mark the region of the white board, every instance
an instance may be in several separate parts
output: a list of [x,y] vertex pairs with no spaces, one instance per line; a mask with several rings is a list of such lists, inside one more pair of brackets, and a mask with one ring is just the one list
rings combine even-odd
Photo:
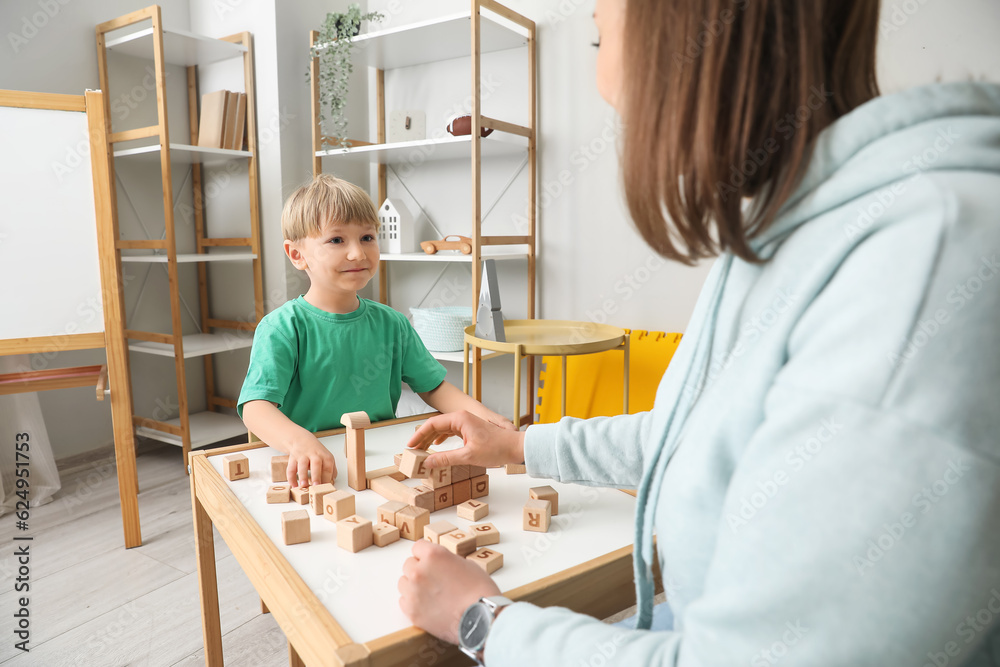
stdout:
[[0,339],[103,332],[104,326],[96,223],[86,114],[82,112],[0,107]]
[[[402,540],[383,548],[373,546],[354,554],[337,547],[335,524],[313,514],[312,507],[292,504],[266,504],[266,490],[270,484],[270,458],[281,453],[269,447],[245,451],[250,467],[250,478],[230,482],[222,478],[286,559],[355,642],[363,643],[411,626],[399,607],[397,584],[405,560],[410,556],[414,542]],[[506,475],[502,469],[490,469],[490,495],[481,499],[489,504],[489,515],[480,521],[494,523],[501,535],[499,544],[489,547],[503,554],[504,566],[492,575],[501,591],[508,591],[627,546],[633,543],[635,498],[620,491],[563,484],[522,475]],[[393,455],[401,451],[421,420],[366,431],[366,467],[371,470],[391,465]],[[559,515],[553,517],[548,534],[522,531],[522,511],[530,487],[550,485],[559,492]],[[334,486],[355,493],[356,513],[375,522],[377,507],[387,501],[370,489],[356,493],[348,488],[343,435],[326,437],[320,440],[333,453],[339,471]],[[288,546],[281,539],[281,513],[304,508],[310,514],[311,542]],[[431,513],[431,522],[445,520],[464,530],[473,522],[458,518],[453,506]],[[445,450],[461,446],[461,439],[454,437],[435,448]],[[221,475],[224,456],[213,456],[208,459]],[[406,484],[415,486],[419,480],[407,480]]]

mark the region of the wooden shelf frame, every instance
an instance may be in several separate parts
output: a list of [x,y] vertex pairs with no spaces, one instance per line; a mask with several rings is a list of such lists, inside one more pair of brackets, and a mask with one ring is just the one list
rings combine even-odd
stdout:
[[[201,332],[212,335],[214,328],[253,330],[264,314],[260,237],[260,207],[253,36],[247,31],[215,39],[180,31],[164,31],[160,6],[153,5],[95,26],[100,84],[103,91],[109,91],[108,50],[119,50],[132,57],[143,57],[139,44],[152,44],[150,57],[154,66],[157,121],[155,125],[112,133],[110,114],[110,95],[105,96],[107,147],[112,173],[115,159],[159,161],[162,182],[165,239],[156,240],[123,240],[115,236],[115,256],[121,280],[121,262],[165,262],[169,285],[171,334],[157,334],[129,330],[123,321],[124,334],[129,338],[172,347],[178,393],[179,413],[176,425],[132,414],[132,425],[160,431],[169,442],[179,441],[185,462],[193,441],[201,439],[192,433],[188,399],[178,266],[191,261],[197,266]],[[198,66],[236,57],[242,58],[246,100],[247,151],[209,149],[197,146],[199,114]],[[234,159],[248,161],[250,236],[224,239],[206,237],[202,167]],[[241,261],[249,262],[253,281],[254,321],[239,322],[215,318],[209,313],[208,262]],[[171,164],[191,164],[194,199],[196,254],[205,258],[177,253]],[[165,75],[166,64],[180,64],[186,66],[188,111],[190,132],[188,144],[170,142]],[[216,395],[212,352],[203,355],[208,410],[214,412],[220,407],[233,407],[235,401]],[[209,247],[247,247],[240,257],[209,257]],[[116,143],[154,137],[156,145],[115,150]],[[147,21],[151,24],[123,35],[108,36],[112,32]],[[122,250],[159,250],[154,256],[122,255]],[[114,224],[117,233],[117,198],[111,178]]]
[[[386,143],[385,70],[378,65],[402,66],[435,61],[424,57],[406,55],[398,62],[386,54],[390,41],[441,30],[468,20],[469,50],[458,48],[449,58],[467,56],[471,57],[471,132],[469,137],[451,138],[436,143],[449,148],[442,157],[456,157],[451,151],[461,146],[471,163],[471,225],[472,253],[466,261],[471,262],[472,312],[475,323],[481,279],[481,260],[497,257],[484,249],[493,246],[523,245],[527,248],[517,254],[527,260],[527,320],[536,318],[537,230],[537,139],[539,131],[537,109],[537,34],[535,22],[494,0],[470,0],[470,11],[358,36],[355,41],[368,41],[361,64],[375,67],[376,81],[375,99],[377,126],[375,143],[350,140],[351,148],[323,150],[324,137],[319,122],[319,58],[313,57],[310,68],[312,121],[312,163],[314,176],[323,173],[323,158],[370,161],[378,164],[378,204],[387,197],[387,163],[391,163],[393,150],[412,147]],[[509,146],[512,139],[517,140],[527,153],[529,190],[527,234],[515,236],[491,236],[482,234],[482,160],[499,144]],[[483,115],[481,93],[481,59],[484,52],[525,47],[528,52],[528,125],[521,125]],[[482,400],[482,350],[473,348],[471,396]],[[517,421],[530,424],[533,419],[535,360],[530,355],[527,359],[528,387],[528,412]],[[382,257],[379,268],[379,302],[389,304],[389,262],[402,260]],[[481,130],[485,126],[510,136],[481,138]],[[318,45],[318,30],[309,33],[310,48]],[[519,37],[508,42],[502,41],[505,32]],[[505,23],[510,23],[523,32],[510,27]]]

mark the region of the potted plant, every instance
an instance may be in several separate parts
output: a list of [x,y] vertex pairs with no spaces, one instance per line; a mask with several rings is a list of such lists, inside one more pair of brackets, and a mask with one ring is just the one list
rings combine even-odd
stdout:
[[[319,120],[324,149],[329,145],[328,137],[335,137],[342,148],[348,148],[347,131],[347,120],[344,113],[349,87],[349,78],[353,71],[351,56],[353,37],[359,34],[362,21],[381,21],[385,16],[379,12],[361,13],[359,4],[351,3],[345,13],[335,12],[328,13],[319,32],[319,37],[311,49],[311,58],[319,58],[319,93],[320,109]],[[321,131],[325,123],[331,132]],[[310,75],[307,71],[307,81]]]

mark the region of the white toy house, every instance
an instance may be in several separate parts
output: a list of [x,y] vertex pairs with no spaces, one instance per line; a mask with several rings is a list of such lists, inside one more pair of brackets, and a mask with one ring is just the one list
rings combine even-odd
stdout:
[[405,206],[387,198],[381,205],[378,213],[380,224],[380,228],[378,240],[381,253],[394,254],[416,252],[414,221],[412,216]]

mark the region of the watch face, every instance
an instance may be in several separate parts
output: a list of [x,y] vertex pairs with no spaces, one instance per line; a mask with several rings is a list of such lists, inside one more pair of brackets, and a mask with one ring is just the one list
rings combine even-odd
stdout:
[[459,631],[460,646],[474,650],[478,650],[482,648],[491,624],[492,614],[483,604],[477,603],[470,606],[464,613],[461,619]]

